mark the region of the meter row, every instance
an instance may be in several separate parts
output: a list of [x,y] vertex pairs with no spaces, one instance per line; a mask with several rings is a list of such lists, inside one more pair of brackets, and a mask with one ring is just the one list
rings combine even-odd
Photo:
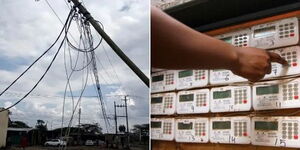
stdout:
[[252,86],[247,85],[239,86],[230,86],[216,87],[209,89],[199,89],[195,90],[179,91],[178,93],[172,92],[167,93],[151,94],[151,115],[170,115],[175,113],[180,114],[187,114],[208,113],[209,111],[214,113],[221,112],[226,112],[247,111],[251,110],[252,105],[254,110],[282,109],[289,108],[300,108],[300,99],[299,95],[300,91],[300,78],[292,78],[294,79],[277,80],[257,83]]
[[[284,67],[277,63],[272,63],[272,74],[266,75],[264,79],[278,77],[300,73],[299,65],[300,57],[299,51],[300,47],[296,46],[299,42],[299,21],[297,17],[293,17],[272,22],[256,25],[250,28],[243,29],[215,36],[217,38],[235,46],[242,47],[247,47],[247,46],[266,49],[271,49],[270,51],[277,53],[287,60],[289,64],[288,66]],[[152,82],[151,89],[152,93],[167,91],[178,89],[178,90],[205,86],[209,84],[213,85],[220,84],[225,84],[237,82],[243,82],[248,80],[234,74],[229,70],[186,70],[174,71],[170,70],[168,71],[158,72],[152,74]]]
[[289,147],[293,147],[300,148],[300,117],[289,117],[285,116],[275,117],[258,117],[239,116],[235,117],[225,117],[199,118],[183,118],[179,119],[169,118],[151,118],[151,140],[164,140],[171,141],[175,139],[176,142],[199,143],[219,143],[242,144],[249,144],[266,146]]

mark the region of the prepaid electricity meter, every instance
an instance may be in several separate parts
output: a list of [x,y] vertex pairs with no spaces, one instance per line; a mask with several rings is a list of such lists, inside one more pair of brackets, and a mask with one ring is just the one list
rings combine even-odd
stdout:
[[209,111],[209,102],[210,94],[209,89],[198,89],[200,90],[196,90],[182,91],[178,92],[177,97],[177,111],[175,111],[179,114],[191,114],[204,113],[208,113]]
[[281,80],[271,81],[260,83],[257,84],[253,86],[253,106],[254,110],[258,110],[277,109],[292,108],[296,108],[300,107],[299,88],[300,83],[300,79],[299,78],[297,79],[291,79]]
[[208,83],[208,70],[181,70],[176,73],[178,73],[177,77],[177,89],[184,89],[196,87],[202,87],[207,85]]
[[244,116],[241,116],[237,117],[216,117],[210,118],[210,142],[215,143],[222,143],[241,144],[249,144],[251,140],[250,135],[250,117]]
[[283,47],[292,45],[296,45],[299,41],[299,22],[297,17],[291,17],[293,18],[289,18],[263,24],[256,25],[256,26],[251,27],[252,33],[250,41],[250,46],[253,47],[266,49],[270,49],[279,47]]
[[300,128],[299,126],[300,122],[300,117],[253,117],[252,120],[252,135],[251,140],[253,145],[271,146],[282,147],[289,147],[300,148],[300,136],[299,138]]
[[154,73],[152,75],[151,92],[153,93],[167,91],[175,90],[176,86],[176,78],[177,71],[171,70],[167,70],[169,71],[165,71]]
[[211,91],[210,95],[211,99],[210,104],[210,108],[211,112],[224,112],[243,111],[249,111],[251,108],[251,90],[250,86],[226,86],[224,87],[220,87],[212,88]]
[[151,118],[151,139],[156,140],[163,140],[170,141],[174,140],[174,131],[175,119],[171,118]]
[[195,118],[191,119],[177,119],[175,128],[176,132],[175,138],[176,142],[180,142],[197,143],[207,143],[209,138],[209,119],[207,118]]
[[176,93],[162,93],[160,94],[155,94],[151,95],[151,114],[154,115],[170,115],[175,113],[176,109]]

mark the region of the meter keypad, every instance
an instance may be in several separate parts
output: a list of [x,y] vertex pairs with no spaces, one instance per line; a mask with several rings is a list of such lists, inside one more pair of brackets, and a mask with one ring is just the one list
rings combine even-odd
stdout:
[[285,123],[282,123],[282,138],[285,139],[291,140],[292,139],[296,139],[300,138],[298,136],[298,127],[299,127],[298,123],[287,122],[283,122]]
[[196,97],[196,107],[200,107],[208,105],[206,104],[207,94],[203,93],[201,94],[197,94]]
[[234,104],[243,104],[247,103],[247,90],[245,89],[236,89],[234,92]]
[[279,25],[279,38],[286,38],[295,36],[294,27],[295,29],[294,23],[290,22],[292,23],[287,23]]
[[248,135],[247,130],[247,123],[245,122],[234,122],[234,136],[239,137],[246,136]]
[[289,65],[289,66],[293,67],[297,66],[297,52],[295,51],[291,52],[283,53],[281,55],[286,61],[287,59],[287,61]]
[[205,136],[206,135],[205,128],[205,123],[196,123],[195,126],[195,136]]
[[163,134],[171,134],[172,132],[172,123],[168,122],[164,122],[163,125]]
[[166,82],[165,80],[166,85],[170,85],[174,84],[174,73],[170,73],[172,74],[166,74]]
[[172,108],[173,102],[173,97],[165,97],[164,104],[164,108],[167,109]]
[[249,46],[248,45],[248,35],[246,34],[239,34],[241,35],[236,35],[234,38],[234,46],[241,47]]
[[298,93],[299,95],[298,90],[298,83],[293,83],[289,84],[286,84],[282,85],[283,100],[285,101],[290,100],[298,100],[299,98]]
[[195,78],[196,82],[197,80],[201,80],[205,79],[205,70],[195,70]]

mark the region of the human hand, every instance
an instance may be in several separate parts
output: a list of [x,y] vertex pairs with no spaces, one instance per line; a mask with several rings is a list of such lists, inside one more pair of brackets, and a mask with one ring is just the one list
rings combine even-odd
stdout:
[[286,60],[284,59],[278,54],[261,49],[249,47],[235,47],[235,49],[237,56],[235,63],[232,66],[231,71],[235,74],[243,77],[248,79],[249,81],[254,82],[255,82],[261,79],[266,75],[264,74],[270,74],[271,72],[271,62],[275,62],[279,63],[283,65],[287,65],[288,64]]

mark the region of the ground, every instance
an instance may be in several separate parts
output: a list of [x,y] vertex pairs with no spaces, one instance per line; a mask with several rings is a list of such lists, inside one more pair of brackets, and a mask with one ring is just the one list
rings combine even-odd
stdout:
[[[115,149],[111,149],[110,147],[110,149],[101,147],[93,146],[70,146],[72,147],[68,147],[67,150],[117,150]],[[35,146],[33,147],[28,147],[24,150],[59,150],[59,148],[55,147],[45,147]],[[137,145],[139,146],[135,146],[131,147],[131,150],[147,150],[149,149],[148,146],[144,145]],[[22,148],[16,147],[11,147],[13,148],[9,148],[6,150],[22,150]]]

